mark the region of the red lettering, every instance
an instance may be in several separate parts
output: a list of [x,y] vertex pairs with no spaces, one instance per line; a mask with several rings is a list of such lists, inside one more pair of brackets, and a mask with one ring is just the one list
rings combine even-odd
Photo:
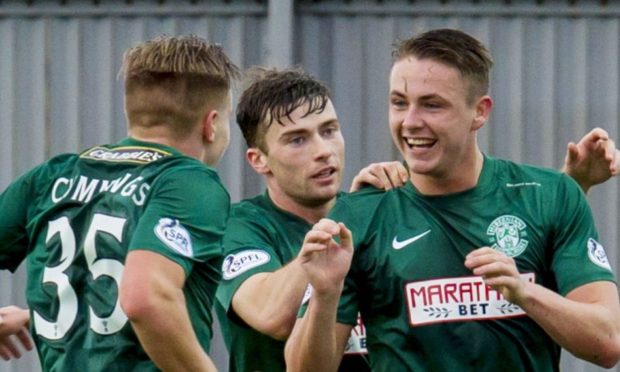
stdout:
[[457,290],[457,287],[455,283],[450,283],[445,285],[444,291],[445,299],[446,302],[451,302],[458,303],[459,301],[455,294]]
[[[471,282],[467,282],[465,283],[460,283],[459,286],[459,290],[461,298],[459,302],[462,302],[473,301],[473,291],[472,284]],[[465,300],[468,295],[469,299]]]
[[[429,300],[431,304],[441,304],[444,302],[443,295],[442,286],[440,285],[432,285],[428,287],[427,291]],[[437,299],[433,300],[434,296]]]
[[416,305],[416,297],[422,297],[423,302],[423,306],[429,306],[425,288],[423,286],[418,292],[415,288],[411,288],[410,290],[411,306],[415,307]]

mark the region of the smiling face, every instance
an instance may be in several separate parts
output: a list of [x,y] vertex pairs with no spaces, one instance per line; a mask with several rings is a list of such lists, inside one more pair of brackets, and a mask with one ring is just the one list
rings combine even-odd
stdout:
[[344,161],[344,143],[337,116],[331,101],[328,101],[323,111],[308,113],[308,104],[304,104],[292,112],[290,116],[281,118],[281,124],[273,120],[268,127],[264,136],[265,152],[255,147],[248,150],[248,159],[255,169],[266,176],[271,198],[282,204],[294,204],[306,207],[318,207],[334,201],[341,184]]
[[473,169],[480,154],[476,143],[476,131],[486,122],[492,103],[490,97],[486,96],[470,98],[469,82],[463,78],[457,69],[431,59],[418,59],[413,56],[406,56],[395,62],[392,68],[390,79],[390,94],[389,115],[390,129],[394,142],[406,161],[414,178],[421,177],[440,183],[465,176]]

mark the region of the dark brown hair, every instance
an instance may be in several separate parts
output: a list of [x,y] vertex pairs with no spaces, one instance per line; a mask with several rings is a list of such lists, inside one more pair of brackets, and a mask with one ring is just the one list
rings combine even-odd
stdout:
[[322,112],[330,98],[330,93],[327,86],[299,68],[295,68],[280,70],[255,67],[247,72],[248,79],[247,87],[242,93],[237,105],[236,118],[248,147],[257,147],[266,152],[268,151],[264,142],[264,135],[268,127],[275,122],[282,124],[281,118],[288,117],[298,108],[309,104],[304,116],[317,112]]
[[471,103],[478,97],[488,93],[490,72],[493,65],[493,61],[487,48],[479,41],[473,37],[461,31],[452,29],[435,29],[396,43],[394,47],[392,55],[395,62],[412,55],[418,59],[430,59],[457,69],[463,77],[470,82],[470,93],[468,99]]

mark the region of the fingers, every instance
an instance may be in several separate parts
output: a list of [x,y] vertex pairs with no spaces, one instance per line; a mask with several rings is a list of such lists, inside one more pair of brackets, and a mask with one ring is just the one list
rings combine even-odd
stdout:
[[306,256],[314,252],[320,251],[324,250],[328,248],[332,241],[332,234],[319,230],[312,230],[307,233],[303,243],[301,252],[300,253],[301,256]]
[[610,166],[610,171],[612,175],[613,176],[617,176],[620,172],[620,150],[616,149],[615,149],[612,162]]
[[340,231],[339,235],[341,248],[348,250],[353,250],[352,246],[353,244],[352,234],[350,230],[342,223],[339,223]]
[[[306,234],[300,255],[302,257],[307,257],[314,252],[322,251],[330,248],[330,247],[340,245],[342,249],[348,250],[352,250],[352,232],[342,223],[337,223],[330,219],[324,218],[314,225],[312,229]],[[340,244],[336,243],[332,237],[337,236],[340,238]]]
[[597,144],[600,148],[601,155],[609,164],[609,170],[612,176],[617,175],[620,171],[620,150],[616,149],[615,142],[611,139],[597,141]]
[[481,277],[486,285],[501,293],[504,298],[509,301],[515,303],[519,302],[523,297],[524,285],[515,263],[514,259],[490,248],[486,247],[471,252],[466,258],[465,266],[471,269],[474,274]]
[[567,166],[571,164],[573,164],[578,160],[579,154],[578,146],[573,142],[569,142],[567,146],[567,152],[565,160],[565,166]]
[[605,140],[609,139],[609,135],[607,131],[599,127],[593,129],[583,137],[580,141],[581,142],[596,142],[600,140]]
[[358,175],[354,179],[350,189],[351,192],[356,191],[367,185],[371,185],[377,188],[387,190],[404,185],[407,181],[409,176],[406,168],[399,162],[393,161],[395,162],[388,162],[374,163],[362,169]]
[[502,275],[519,275],[516,269],[516,265],[513,259],[500,252],[488,247],[484,247],[476,250],[466,256],[465,265],[468,268],[476,275],[487,277]]
[[409,177],[407,170],[400,162],[395,161],[391,162],[379,163],[379,164],[386,175],[388,180],[392,187],[399,187],[404,185],[407,181]]
[[339,224],[334,221],[330,219],[326,218],[322,218],[321,220],[314,225],[313,224],[312,230],[321,231],[327,232],[328,233],[332,235],[336,235],[339,233],[340,229]]
[[24,328],[22,328],[16,335],[18,339],[22,345],[26,350],[31,350],[35,347],[34,346],[32,339],[30,338],[28,329]]
[[358,190],[365,186],[370,185],[376,188],[381,189],[388,190],[392,188],[392,184],[388,176],[382,167],[378,164],[371,164],[361,170],[359,174],[354,178],[350,191],[353,192]]
[[10,354],[13,358],[20,358],[21,356],[21,352],[13,341],[12,337],[7,337],[6,340],[7,340],[4,344],[7,348],[9,350]]
[[8,361],[11,359],[11,356],[10,352],[6,346],[2,343],[0,343],[0,356],[3,360]]
[[15,358],[21,358],[21,352],[15,344],[10,336],[6,336],[0,340],[0,357],[6,361]]
[[333,236],[340,234],[340,226],[335,222],[327,218],[323,218],[313,226],[313,227],[306,235],[300,253],[300,257],[305,257],[311,254],[311,253],[327,249],[333,242]]

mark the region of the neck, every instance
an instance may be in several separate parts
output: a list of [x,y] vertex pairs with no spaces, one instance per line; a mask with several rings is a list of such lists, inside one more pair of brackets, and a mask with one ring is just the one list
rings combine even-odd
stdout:
[[329,201],[315,205],[307,205],[281,192],[279,192],[268,185],[269,196],[273,203],[279,208],[295,215],[301,218],[310,224],[314,224],[327,215],[335,203],[336,199],[335,197]]
[[411,179],[413,184],[419,192],[425,195],[442,195],[460,192],[474,188],[477,184],[482,170],[484,159],[480,150],[476,149],[475,153],[471,158],[460,163],[455,168],[443,175],[437,175],[417,174],[411,171]]
[[194,143],[190,140],[178,140],[165,133],[159,133],[155,131],[150,131],[130,130],[128,135],[133,138],[142,141],[156,143],[172,147],[176,149],[185,155],[202,161],[204,154],[203,147],[199,144]]

